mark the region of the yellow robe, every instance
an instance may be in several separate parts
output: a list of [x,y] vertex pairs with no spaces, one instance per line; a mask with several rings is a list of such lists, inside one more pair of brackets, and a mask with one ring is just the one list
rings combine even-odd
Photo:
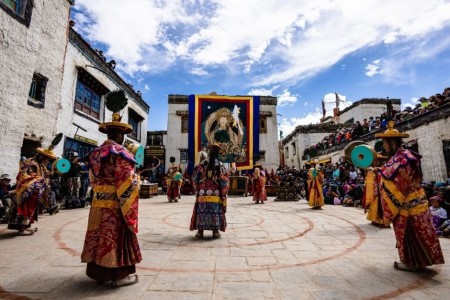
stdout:
[[[314,168],[310,168],[308,172],[308,182],[307,180],[308,185],[309,197],[308,202],[309,206],[314,207],[319,207],[324,206],[324,201],[323,190],[322,183],[323,185],[324,176],[323,172]],[[315,177],[314,178],[313,174],[316,173]]]

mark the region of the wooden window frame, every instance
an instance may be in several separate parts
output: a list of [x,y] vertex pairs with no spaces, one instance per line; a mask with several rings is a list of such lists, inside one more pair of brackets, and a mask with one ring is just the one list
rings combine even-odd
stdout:
[[[79,111],[88,115],[100,121],[100,111],[102,99],[102,96],[94,91],[91,87],[84,83],[79,80],[77,80],[76,90],[75,95],[75,110]],[[87,97],[87,91],[91,95],[90,99],[86,99]],[[98,107],[94,107],[94,103],[98,103]],[[94,102],[94,98],[98,98],[98,101]]]
[[260,124],[259,129],[260,127],[260,133],[267,133],[267,117],[260,117]]
[[30,87],[27,104],[34,107],[39,108],[44,108],[45,104],[46,86],[47,88],[48,78],[38,73],[34,73]]
[[189,117],[187,116],[181,116],[181,133],[188,133],[189,131]]
[[[0,0],[0,9],[4,10],[5,12],[20,23],[24,25],[28,28],[30,26],[33,8],[33,1],[31,0]],[[11,7],[11,2],[15,2],[17,6],[15,8]],[[8,1],[10,4],[5,3]]]
[[189,159],[188,153],[188,149],[180,149],[180,163],[188,163]]
[[[144,118],[137,113],[137,112],[130,108],[129,107],[128,116],[128,123],[132,126],[133,130],[132,132],[128,134],[131,137],[139,141],[141,140],[141,130],[142,125],[141,125]],[[136,124],[136,126],[133,125]]]

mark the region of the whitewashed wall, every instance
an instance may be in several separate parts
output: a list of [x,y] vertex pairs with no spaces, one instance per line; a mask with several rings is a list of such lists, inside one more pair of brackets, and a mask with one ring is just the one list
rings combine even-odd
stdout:
[[[51,1],[35,0],[31,21],[29,28],[15,20],[0,8],[0,129],[0,173],[10,173],[13,177],[17,174],[21,148],[25,133],[30,136],[43,137],[42,144],[47,147],[56,133],[56,125],[58,114],[62,106],[60,97],[65,48],[67,40],[66,31],[67,33],[70,5],[69,1]],[[27,105],[28,96],[34,72],[39,73],[48,78],[45,96],[45,107],[41,109]]]
[[[284,145],[285,162],[287,166],[292,167],[299,169],[303,168],[304,162],[302,162],[302,158],[305,148],[312,145],[316,144],[321,141],[325,137],[329,135],[329,133],[300,133],[289,142],[288,144]],[[295,143],[296,149],[296,155],[293,154],[293,148],[292,143]],[[290,148],[286,153],[286,147]]]
[[[368,119],[372,116],[373,117],[381,116],[382,113],[386,112],[386,104],[379,104],[361,103],[361,104],[339,115],[339,122],[344,123],[349,120],[353,118],[355,122],[359,120],[362,124],[364,119],[370,120]],[[393,109],[399,111],[400,109],[400,104],[393,104]]]
[[[171,156],[176,158],[175,164],[180,164],[180,149],[188,149],[188,133],[181,133],[181,117],[175,113],[178,111],[188,111],[188,104],[181,104],[177,103],[175,104],[171,103],[173,104],[169,104],[168,110],[168,114],[167,135],[164,141],[164,145],[166,146],[166,159],[165,164],[166,170],[171,164],[169,160]],[[185,169],[187,164],[182,164],[183,171]]]
[[260,151],[265,151],[265,159],[262,163],[264,168],[266,168],[270,172],[271,169],[277,170],[277,169],[280,164],[280,160],[278,146],[278,125],[277,118],[276,105],[260,105],[260,112],[271,112],[272,116],[267,118],[267,133],[260,133],[259,135]]
[[[106,139],[106,135],[98,131],[99,122],[110,121],[113,113],[104,107],[105,96],[102,96],[100,108],[100,121],[81,112],[74,113],[75,97],[78,72],[78,67],[81,67],[87,71],[107,88],[111,91],[121,88],[111,78],[95,68],[86,66],[93,65],[84,54],[73,44],[69,41],[65,62],[65,67],[62,87],[61,98],[64,104],[59,116],[57,126],[58,132],[62,132],[66,137],[73,138],[75,134],[97,141],[100,146]],[[122,122],[127,122],[128,118],[128,108],[132,109],[145,119],[141,123],[141,127],[140,142],[130,137],[126,138],[145,146],[147,137],[146,130],[147,125],[148,113],[135,103],[132,98],[128,96],[128,105],[123,111]],[[63,152],[63,142],[55,149],[55,153],[61,156]],[[85,131],[77,128],[74,124],[78,125],[87,130]]]

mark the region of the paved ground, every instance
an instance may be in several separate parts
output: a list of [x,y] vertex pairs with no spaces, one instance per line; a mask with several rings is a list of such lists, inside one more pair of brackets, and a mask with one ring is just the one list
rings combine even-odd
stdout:
[[[370,225],[361,209],[336,206],[328,206],[319,211],[310,209],[304,200],[297,202],[274,202],[272,197],[265,205],[254,205],[250,197],[230,196],[227,216],[228,227],[221,239],[213,240],[210,232],[205,232],[205,240],[197,240],[188,229],[194,201],[194,196],[184,196],[179,203],[168,203],[164,195],[140,201],[140,229],[139,238],[144,261],[137,266],[141,281],[136,285],[115,289],[99,286],[85,276],[85,265],[81,263],[79,258],[83,243],[89,208],[68,211],[64,210],[53,216],[44,215],[37,224],[39,231],[33,236],[17,236],[16,232],[7,230],[5,225],[0,225],[0,298],[15,299],[373,299],[446,299],[450,293],[450,264],[432,267],[424,274],[408,273],[394,270],[392,266],[397,256],[392,228],[379,230]],[[446,258],[450,261],[450,239],[440,239]]]

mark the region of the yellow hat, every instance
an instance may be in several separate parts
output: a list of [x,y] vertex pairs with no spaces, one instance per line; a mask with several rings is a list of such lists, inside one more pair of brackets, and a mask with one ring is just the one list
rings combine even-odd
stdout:
[[47,149],[43,148],[38,148],[37,147],[36,152],[49,158],[53,160],[55,160],[59,158],[54,154],[52,150],[58,145],[61,140],[64,134],[60,133],[55,136],[50,145]]
[[109,129],[114,128],[122,130],[124,134],[127,134],[132,132],[132,126],[129,124],[121,122],[121,116],[117,113],[113,113],[111,122],[105,122],[100,124],[99,127],[99,131],[103,133],[107,133]]
[[375,137],[378,138],[405,138],[409,137],[409,134],[405,133],[402,133],[392,127],[394,127],[394,121],[389,121],[388,124],[388,129],[383,133],[379,133],[375,134]]
[[58,157],[53,153],[52,148],[51,150],[50,147],[48,149],[42,148],[37,148],[36,151],[37,152],[53,160],[56,160]]

